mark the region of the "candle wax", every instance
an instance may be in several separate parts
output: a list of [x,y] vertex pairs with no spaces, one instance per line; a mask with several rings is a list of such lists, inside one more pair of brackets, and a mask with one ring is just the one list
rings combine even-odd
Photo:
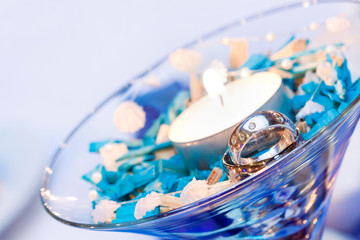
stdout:
[[173,123],[169,132],[169,137],[171,141],[180,143],[191,142],[206,138],[232,127],[246,117],[260,108],[274,96],[281,86],[282,81],[279,75],[272,73],[265,72],[256,74],[227,84],[225,92],[223,96],[224,100],[224,105],[219,104],[219,100],[212,98],[208,95],[203,97],[193,104],[180,115]]

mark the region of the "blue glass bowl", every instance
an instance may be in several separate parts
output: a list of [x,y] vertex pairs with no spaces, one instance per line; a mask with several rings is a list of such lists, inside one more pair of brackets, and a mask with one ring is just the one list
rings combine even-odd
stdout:
[[[320,239],[324,226],[328,207],[336,176],[349,141],[360,115],[360,97],[356,98],[344,111],[303,145],[258,173],[223,191],[202,200],[162,214],[139,220],[115,224],[94,224],[91,217],[92,205],[87,196],[90,186],[81,178],[83,174],[93,169],[100,158],[87,152],[89,142],[112,138],[127,137],[119,135],[112,123],[112,114],[121,101],[135,97],[141,101],[148,102],[151,106],[161,109],[165,103],[152,97],[159,93],[150,86],[142,86],[138,80],[147,76],[155,75],[167,90],[161,92],[163,99],[167,99],[188,84],[188,76],[175,70],[165,57],[147,71],[129,81],[88,114],[75,128],[58,148],[45,170],[44,181],[41,190],[42,203],[49,214],[65,224],[88,229],[133,232],[158,236],[167,239],[179,238],[186,239],[234,238],[241,239]],[[349,10],[359,6],[360,1],[298,1],[297,2],[249,16],[227,25],[182,47],[195,49],[203,54],[204,59],[203,68],[214,58],[227,62],[228,58],[228,49],[221,44],[222,37],[246,37],[250,42],[249,54],[278,49],[291,36],[307,38],[316,46],[333,43],[335,41],[343,41],[348,47],[345,53],[349,63],[350,70],[356,78],[355,70],[360,68],[360,60],[356,58],[360,51],[360,44],[355,41],[359,28],[352,26],[351,35],[340,33],[329,33],[325,30],[324,21],[329,17],[343,13],[349,14]],[[264,37],[269,32],[275,33],[275,41],[266,41]],[[320,28],[314,31],[308,26],[315,21],[319,23]]]

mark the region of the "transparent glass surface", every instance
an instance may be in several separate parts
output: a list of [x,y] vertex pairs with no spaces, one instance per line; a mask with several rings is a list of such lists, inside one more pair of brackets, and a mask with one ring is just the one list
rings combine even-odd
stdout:
[[[49,214],[65,224],[88,229],[134,232],[148,234],[171,239],[175,238],[190,239],[228,238],[235,237],[239,239],[320,239],[325,222],[326,214],[337,173],[349,141],[360,115],[360,97],[356,98],[339,116],[301,146],[263,170],[230,188],[202,200],[156,216],[134,221],[116,224],[94,224],[91,217],[92,205],[87,196],[91,186],[81,178],[83,174],[90,171],[101,161],[99,156],[88,152],[88,144],[93,141],[130,137],[121,134],[115,128],[112,122],[113,114],[119,103],[127,99],[141,98],[151,103],[151,94],[156,94],[156,88],[140,83],[145,76],[155,76],[163,86],[176,84],[182,88],[188,84],[189,76],[174,69],[165,57],[148,70],[131,80],[112,94],[96,107],[74,128],[55,152],[49,164],[45,169],[44,180],[41,192],[43,205]],[[229,48],[221,43],[224,37],[241,38],[249,38],[249,54],[278,50],[291,36],[310,39],[311,46],[319,46],[343,41],[347,47],[345,53],[353,79],[359,78],[360,62],[360,29],[357,11],[360,1],[319,1],[298,2],[241,18],[182,47],[195,49],[203,55],[202,71],[214,58],[228,63]],[[352,22],[351,28],[345,32],[329,33],[324,25],[327,18],[344,13]],[[277,37],[272,41],[267,41],[266,37],[271,32]],[[165,103],[159,101],[151,104],[162,108]],[[315,22],[320,27],[315,30],[311,27]],[[169,90],[165,94],[175,94]]]

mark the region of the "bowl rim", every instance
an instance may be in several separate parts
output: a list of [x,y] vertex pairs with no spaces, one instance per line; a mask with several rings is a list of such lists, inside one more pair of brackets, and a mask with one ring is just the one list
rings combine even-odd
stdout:
[[[58,157],[66,146],[66,144],[73,136],[82,125],[86,123],[94,114],[115,97],[126,92],[137,80],[147,75],[149,72],[158,67],[167,60],[167,55],[158,61],[150,68],[132,78],[110,95],[87,114],[70,132],[61,144],[57,147],[50,160],[45,170],[40,190],[40,197],[41,203],[47,212],[55,219],[63,223],[71,226],[84,228],[92,230],[111,230],[124,231],[139,226],[146,226],[143,224],[155,224],[170,217],[174,217],[179,214],[202,208],[203,206],[210,205],[216,201],[221,200],[234,193],[240,191],[248,185],[265,177],[278,169],[275,168],[287,164],[293,158],[300,154],[304,149],[310,145],[320,141],[326,137],[325,132],[331,132],[335,129],[343,122],[349,119],[355,114],[355,110],[360,107],[360,94],[355,98],[339,115],[310,138],[299,147],[262,170],[242,181],[233,185],[228,188],[210,196],[193,203],[181,207],[168,212],[145,218],[121,223],[99,224],[80,223],[71,221],[64,219],[53,213],[49,207],[47,200],[43,198],[42,193],[47,190],[48,182],[52,172],[46,171],[48,168],[52,169],[56,162]],[[235,27],[239,27],[245,23],[252,22],[265,17],[288,10],[303,7],[305,2],[311,5],[339,3],[347,3],[360,4],[360,0],[297,0],[286,4],[277,6],[249,15],[231,23],[226,24],[202,36],[200,39],[207,40],[220,33]],[[199,38],[186,44],[181,48],[192,48],[198,44]]]

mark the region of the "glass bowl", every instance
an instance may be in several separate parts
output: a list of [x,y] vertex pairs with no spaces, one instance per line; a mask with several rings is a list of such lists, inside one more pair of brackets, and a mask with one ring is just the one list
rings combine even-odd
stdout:
[[[134,221],[112,224],[94,224],[92,218],[92,203],[88,198],[88,193],[91,186],[81,178],[83,174],[93,169],[100,161],[99,156],[88,152],[88,144],[93,141],[132,137],[116,130],[112,123],[113,113],[119,104],[128,99],[136,99],[147,107],[150,112],[156,113],[163,110],[172,96],[177,92],[188,87],[189,76],[185,73],[181,73],[171,66],[166,56],[148,70],[130,80],[91,111],[69,134],[55,152],[45,171],[43,184],[40,190],[42,203],[48,213],[57,220],[69,225],[88,229],[133,232],[152,235],[167,239],[179,238],[186,239],[230,238],[245,239],[320,239],[324,226],[328,207],[336,176],[349,141],[360,115],[360,97],[356,98],[339,116],[322,128],[304,144],[261,171],[223,191],[201,200],[174,210],[154,216]],[[199,51],[203,56],[202,71],[214,58],[228,63],[228,47],[222,44],[224,37],[249,39],[249,54],[277,50],[292,36],[309,39],[313,47],[344,41],[346,48],[345,52],[353,79],[359,78],[360,60],[360,27],[355,25],[360,22],[353,10],[359,7],[360,1],[301,1],[275,8],[245,17],[212,32],[182,47]],[[326,19],[346,13],[352,24],[349,30],[339,32],[329,32],[326,28]],[[145,78],[155,76],[165,91],[161,91],[153,86],[143,83]],[[143,133],[137,133],[138,138]]]

